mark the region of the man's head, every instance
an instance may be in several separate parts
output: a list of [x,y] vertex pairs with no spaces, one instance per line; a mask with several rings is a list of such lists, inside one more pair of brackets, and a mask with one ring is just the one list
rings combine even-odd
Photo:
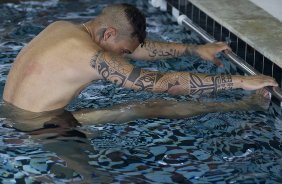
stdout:
[[128,54],[133,52],[139,45],[144,43],[144,40],[146,36],[146,20],[142,12],[135,7],[131,5],[127,4],[118,4],[114,5],[111,5],[103,9],[102,13],[95,19],[96,24],[95,33],[95,41],[105,50],[114,52],[118,54]]

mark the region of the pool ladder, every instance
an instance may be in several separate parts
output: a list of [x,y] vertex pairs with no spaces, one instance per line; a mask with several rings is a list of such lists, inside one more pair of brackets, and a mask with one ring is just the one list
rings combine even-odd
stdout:
[[[194,31],[201,36],[203,40],[209,43],[217,42],[216,41],[213,37],[208,34],[200,27],[196,25],[185,15],[180,15],[177,19],[177,20],[180,25],[184,25],[187,28]],[[225,56],[226,57],[231,60],[234,64],[247,74],[250,75],[257,75],[261,74],[257,71],[245,61],[237,56],[234,52],[231,52],[227,53],[223,53]],[[282,90],[278,87],[266,87],[267,90],[281,102],[282,100]]]
[[[193,23],[191,19],[190,19],[185,15],[179,15],[179,10],[173,7],[172,12],[172,16],[177,19],[178,24],[182,25],[187,28],[187,29],[192,30],[202,37],[203,40],[209,43],[213,43],[217,41],[200,27]],[[261,74],[257,71],[250,65],[244,60],[239,57],[233,52],[228,52],[230,53],[223,53],[225,57],[232,61],[232,62],[244,72],[249,75],[257,75]],[[282,92],[281,88],[277,87],[266,87],[267,90],[280,101],[280,106],[282,106]],[[159,8],[163,11],[167,11],[167,4],[166,0],[149,0],[149,3],[153,5],[154,7]]]

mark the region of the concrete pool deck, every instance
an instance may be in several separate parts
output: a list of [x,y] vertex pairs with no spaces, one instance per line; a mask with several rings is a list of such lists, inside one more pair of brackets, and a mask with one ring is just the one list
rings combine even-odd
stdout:
[[[246,0],[238,0],[234,1],[228,0],[190,0],[194,5],[203,11],[209,16],[232,32],[239,37],[248,44],[254,48],[281,68],[282,68],[282,22],[280,22],[278,18],[276,18],[260,7],[253,2]],[[278,9],[282,9],[278,4]]]

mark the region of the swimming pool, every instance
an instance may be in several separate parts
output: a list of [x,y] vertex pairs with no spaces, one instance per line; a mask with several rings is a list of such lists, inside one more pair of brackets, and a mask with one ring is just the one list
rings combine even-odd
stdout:
[[[83,128],[94,136],[88,141],[93,150],[89,151],[87,144],[82,144],[81,150],[74,158],[82,161],[76,168],[63,167],[67,164],[57,153],[64,151],[68,154],[73,151],[81,140],[59,142],[55,148],[40,144],[40,141],[32,139],[27,135],[8,128],[1,128],[0,143],[0,183],[64,183],[72,180],[79,181],[80,176],[71,169],[80,169],[83,164],[81,156],[86,155],[89,159],[87,168],[92,172],[93,182],[116,183],[240,183],[282,183],[282,176],[282,125],[281,118],[273,108],[266,112],[246,112],[212,113],[191,118],[175,120],[165,119],[147,119],[134,121],[120,125],[108,124],[104,126],[88,126]],[[52,0],[50,1],[30,1],[0,4],[0,19],[2,23],[0,30],[0,76],[1,96],[8,71],[14,59],[21,48],[47,25],[56,20],[85,21],[97,15],[98,11],[109,3],[126,1],[93,0],[83,1],[64,1]],[[106,82],[99,81],[85,89],[70,105],[67,109],[72,110],[83,108],[99,108],[127,102],[134,100],[141,101],[151,99],[198,100],[189,96],[178,96],[174,97],[164,94],[154,94],[147,92],[137,92],[120,88]],[[149,37],[153,39],[191,43],[202,43],[195,33],[186,31],[175,23],[165,14],[148,5],[146,1],[139,1],[127,0],[127,2],[134,4],[143,10],[147,17]],[[179,70],[206,73],[236,73],[236,68],[223,58],[226,68],[218,68],[195,57],[190,57],[170,61],[146,62],[134,61],[133,63],[141,67],[166,71]],[[240,99],[248,94],[239,90],[235,90],[230,93],[222,93],[215,97],[210,98],[204,97],[201,101],[231,101]],[[0,117],[2,126],[5,122],[4,118]]]

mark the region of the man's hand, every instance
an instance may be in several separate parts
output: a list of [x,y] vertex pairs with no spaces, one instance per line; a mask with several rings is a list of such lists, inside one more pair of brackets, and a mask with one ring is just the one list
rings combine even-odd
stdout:
[[222,42],[217,42],[215,43],[210,43],[203,45],[201,45],[197,46],[196,51],[195,49],[196,54],[202,58],[202,59],[211,61],[212,62],[217,66],[223,67],[223,65],[221,61],[217,58],[216,59],[216,54],[222,51],[228,52],[232,50],[231,49],[226,43]]
[[268,86],[277,87],[278,85],[276,81],[272,77],[263,75],[256,75],[252,76],[240,76],[239,80],[239,84],[240,88],[244,89],[245,90],[255,90]]

